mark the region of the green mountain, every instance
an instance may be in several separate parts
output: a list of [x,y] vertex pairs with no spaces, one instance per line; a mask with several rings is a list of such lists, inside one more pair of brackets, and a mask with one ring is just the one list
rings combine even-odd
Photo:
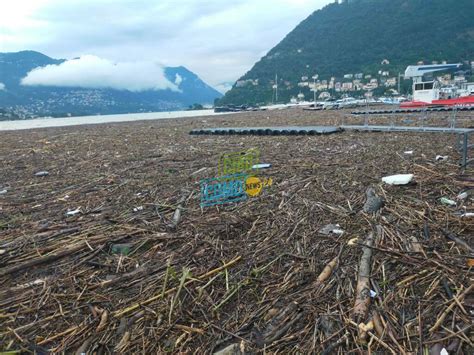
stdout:
[[[313,94],[308,87],[297,83],[304,81],[313,83],[312,76],[319,74],[318,80],[328,80],[332,77],[340,78],[341,83],[345,74],[364,73],[364,81],[366,75],[378,75],[380,70],[389,72],[390,76],[397,77],[399,72],[403,73],[406,66],[423,60],[425,64],[430,64],[434,61],[465,62],[464,69],[472,70],[469,61],[474,61],[474,0],[346,0],[330,4],[315,12],[302,22],[265,56],[248,72],[236,82],[231,90],[220,100],[218,104],[231,104],[266,103],[272,101],[272,91],[276,74],[278,74],[278,93],[280,101],[286,101],[302,92],[306,98],[312,98]],[[384,59],[389,60],[389,64],[381,64]],[[409,87],[408,81],[404,86]]]

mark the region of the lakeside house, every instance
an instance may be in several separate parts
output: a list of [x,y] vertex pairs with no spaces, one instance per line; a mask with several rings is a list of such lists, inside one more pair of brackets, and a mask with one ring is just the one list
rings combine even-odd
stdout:
[[386,87],[393,87],[397,85],[397,79],[396,77],[393,77],[386,79],[385,84]]

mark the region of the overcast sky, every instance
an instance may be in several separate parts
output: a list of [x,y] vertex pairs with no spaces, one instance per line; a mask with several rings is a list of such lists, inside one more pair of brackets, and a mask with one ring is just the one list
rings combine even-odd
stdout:
[[[69,59],[86,55],[96,56],[95,62],[104,65],[105,61],[123,63],[122,68],[130,70],[131,63],[138,62],[142,63],[151,62],[171,66],[183,65],[197,74],[208,83],[221,90],[224,83],[233,82],[251,68],[254,63],[264,55],[300,22],[316,10],[333,1],[329,0],[66,0],[0,0],[0,52],[9,52],[30,49],[39,51],[52,57]],[[87,57],[90,64],[93,57]],[[138,67],[149,68],[144,64]]]

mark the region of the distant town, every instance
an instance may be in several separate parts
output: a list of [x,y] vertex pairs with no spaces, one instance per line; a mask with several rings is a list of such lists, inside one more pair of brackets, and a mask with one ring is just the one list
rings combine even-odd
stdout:
[[[385,68],[390,65],[390,60],[385,59],[380,62],[380,69],[376,74],[372,74],[360,72],[356,73],[347,73],[339,78],[332,76],[328,78],[322,78],[317,74],[311,76],[302,76],[300,81],[296,85],[302,90],[296,97],[292,97],[290,102],[296,102],[308,100],[312,100],[314,97],[305,97],[304,91],[310,90],[312,93],[316,92],[316,98],[321,101],[336,97],[355,94],[355,93],[362,94],[367,98],[374,98],[374,92],[381,87],[386,95],[396,96],[401,95],[400,86],[404,78],[403,73],[394,73]],[[449,73],[434,77],[442,86],[445,93],[449,95],[449,90],[460,89],[465,89],[468,84],[469,78],[464,70],[453,73]],[[243,87],[248,85],[252,85],[256,86],[260,84],[258,80],[247,79],[236,82],[236,87]],[[293,87],[295,83],[285,80],[282,82],[278,81],[279,86],[283,85],[287,88]],[[447,61],[426,63],[419,61],[416,65],[433,64],[447,64]],[[464,61],[465,65],[470,67],[472,72],[474,72],[474,61]],[[269,85],[278,90],[275,80],[270,80]]]

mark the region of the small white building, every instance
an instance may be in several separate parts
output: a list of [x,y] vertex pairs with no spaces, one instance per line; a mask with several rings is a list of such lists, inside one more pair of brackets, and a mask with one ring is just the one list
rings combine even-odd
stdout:
[[329,92],[325,91],[323,92],[317,97],[321,100],[325,100],[331,98],[331,96]]
[[342,83],[342,85],[341,90],[344,91],[352,91],[353,89],[353,83],[351,82],[346,82]]
[[474,95],[474,83],[466,83],[462,85],[462,88],[464,91],[465,89],[468,94]]
[[353,83],[353,90],[358,91],[358,90],[362,90],[363,86],[361,82],[361,80],[354,80]]
[[377,88],[378,88],[378,83],[369,83],[365,85],[364,84],[363,89],[367,91],[367,90],[371,91],[369,90],[373,90]]
[[459,84],[464,83],[468,82],[467,81],[464,75],[458,75],[454,76],[454,82]]
[[397,85],[397,78],[395,77],[391,77],[386,80],[385,85],[387,87],[393,87]]

